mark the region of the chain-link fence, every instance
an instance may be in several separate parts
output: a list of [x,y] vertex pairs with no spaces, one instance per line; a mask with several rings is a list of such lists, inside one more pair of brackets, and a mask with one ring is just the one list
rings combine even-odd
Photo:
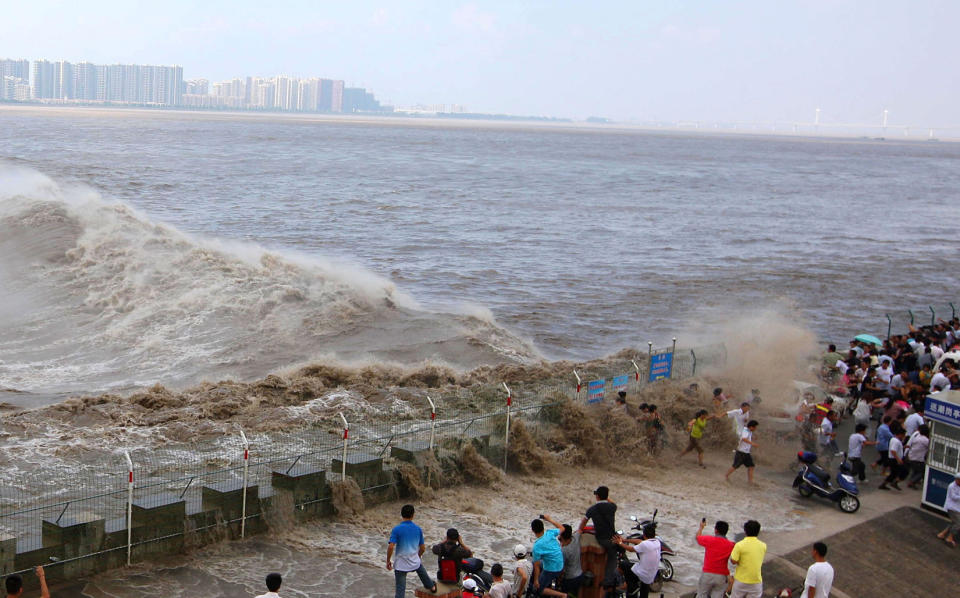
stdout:
[[118,452],[108,447],[86,461],[47,460],[30,475],[0,475],[0,574],[24,571],[38,565],[47,565],[49,579],[70,578],[140,560],[154,554],[177,552],[226,537],[239,537],[262,530],[271,516],[296,517],[332,513],[333,486],[349,477],[364,494],[396,492],[397,476],[383,466],[385,460],[402,460],[417,454],[454,454],[467,443],[491,448],[496,466],[506,468],[511,422],[521,421],[535,434],[546,424],[545,408],[565,399],[592,402],[611,399],[619,388],[635,392],[658,379],[685,378],[726,361],[725,348],[721,345],[688,349],[673,347],[630,358],[607,360],[602,367],[573,371],[564,379],[477,385],[423,396],[422,404],[397,400],[387,412],[365,417],[363,413],[345,414],[294,430],[246,435],[243,430],[219,438]]

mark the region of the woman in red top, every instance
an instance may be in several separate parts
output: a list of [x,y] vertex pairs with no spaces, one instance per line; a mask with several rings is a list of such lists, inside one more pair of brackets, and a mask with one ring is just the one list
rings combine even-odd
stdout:
[[697,598],[722,598],[727,589],[729,572],[728,563],[729,557],[735,544],[725,537],[729,526],[725,521],[716,521],[714,529],[714,535],[704,535],[703,531],[707,521],[703,517],[698,528],[696,540],[698,544],[705,547],[705,553],[702,571],[698,585]]

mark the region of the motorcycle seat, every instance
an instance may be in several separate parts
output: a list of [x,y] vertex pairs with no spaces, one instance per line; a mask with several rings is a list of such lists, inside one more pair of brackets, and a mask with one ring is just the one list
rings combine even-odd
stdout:
[[821,486],[825,486],[829,484],[830,477],[830,473],[820,466],[815,464],[809,467],[809,472],[819,480]]

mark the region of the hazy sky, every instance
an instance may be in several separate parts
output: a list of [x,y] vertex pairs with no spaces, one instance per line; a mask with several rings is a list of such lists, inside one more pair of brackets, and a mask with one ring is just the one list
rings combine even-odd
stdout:
[[822,108],[822,122],[878,123],[884,107],[890,110],[890,124],[960,126],[960,79],[958,75],[960,2],[956,0],[830,0],[551,2],[544,1],[476,2],[413,0],[398,2],[275,0],[139,1],[135,0],[31,1],[0,0],[0,57],[15,57],[183,65],[185,77],[218,80],[235,76],[284,74],[338,78],[372,89],[380,99],[399,105],[418,103],[460,103],[475,111],[582,117],[593,115],[642,120],[812,120],[815,107]]

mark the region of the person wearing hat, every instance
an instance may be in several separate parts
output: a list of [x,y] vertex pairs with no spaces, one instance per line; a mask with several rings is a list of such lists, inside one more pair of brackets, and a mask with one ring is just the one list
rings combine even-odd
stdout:
[[960,534],[960,472],[957,472],[953,483],[948,486],[946,500],[944,504],[944,510],[946,510],[950,518],[951,522],[947,527],[936,536],[955,548],[957,545],[956,539]]
[[463,580],[461,598],[481,598],[482,594],[478,589],[477,582],[470,578]]
[[582,533],[588,520],[592,520],[594,525],[594,533],[597,543],[606,551],[606,562],[602,587],[609,590],[616,587],[616,574],[618,555],[616,540],[620,540],[616,533],[615,516],[617,505],[609,500],[609,489],[605,486],[599,486],[594,492],[595,503],[587,510],[578,527],[578,532]]
[[533,564],[527,557],[527,548],[522,544],[518,544],[513,548],[513,553],[516,560],[516,567],[514,572],[513,589],[513,595],[519,598],[524,596],[533,573]]

